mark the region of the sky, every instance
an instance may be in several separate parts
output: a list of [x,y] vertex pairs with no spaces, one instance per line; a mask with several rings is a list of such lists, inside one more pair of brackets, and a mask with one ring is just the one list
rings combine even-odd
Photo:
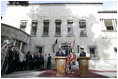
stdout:
[[[99,1],[99,2],[103,2],[103,10],[117,10],[117,1]],[[85,0],[81,0],[81,1],[29,1],[29,3],[48,3],[48,2],[86,2],[87,0],[85,1]],[[6,9],[7,9],[7,3],[8,3],[8,1],[1,1],[1,14],[2,14],[2,16],[4,16],[6,12]],[[96,2],[96,1],[92,1],[92,2]],[[98,1],[97,2],[98,2]]]

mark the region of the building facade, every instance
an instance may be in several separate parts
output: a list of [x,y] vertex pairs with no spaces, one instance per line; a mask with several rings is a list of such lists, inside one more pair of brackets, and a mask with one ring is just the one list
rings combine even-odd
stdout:
[[[27,6],[13,5],[8,5],[6,15],[3,17],[2,22],[3,23],[13,26],[24,31],[30,35],[30,38],[28,50],[32,52],[39,52],[43,54],[48,53],[46,54],[50,53],[54,60],[55,52],[59,50],[60,46],[64,50],[67,48],[71,48],[72,42],[75,41],[74,49],[73,50],[76,54],[77,58],[78,57],[80,52],[79,49],[81,46],[84,47],[86,54],[91,57],[90,64],[90,68],[93,69],[105,69],[103,68],[107,67],[110,69],[117,69],[117,28],[117,11],[103,11],[102,8],[103,3],[35,3],[37,4],[33,3]],[[56,44],[54,51],[53,49],[53,45],[56,39],[57,39],[57,46]]]
[[19,29],[12,26],[10,26],[6,24],[1,23],[1,46],[3,46],[5,41],[8,40],[9,44],[9,47],[14,46],[18,47],[20,49],[25,49],[23,50],[28,51],[29,42],[30,38],[30,35],[23,31]]

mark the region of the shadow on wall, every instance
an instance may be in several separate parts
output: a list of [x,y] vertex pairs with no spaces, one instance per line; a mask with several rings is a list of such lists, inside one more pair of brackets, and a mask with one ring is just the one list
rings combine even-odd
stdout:
[[[80,18],[85,17],[85,19],[87,23],[86,30],[87,28],[87,37],[76,37],[82,40],[78,42],[81,42],[86,45],[87,44],[88,45],[95,45],[98,47],[98,51],[97,53],[99,54],[97,54],[100,60],[103,56],[104,60],[105,58],[109,59],[110,55],[108,52],[104,52],[109,49],[111,44],[111,40],[104,40],[103,41],[102,36],[103,38],[101,30],[100,20],[97,16],[99,15],[96,13],[91,13],[87,15],[85,15],[81,14],[81,12],[81,10],[79,15],[78,13],[78,16],[73,14],[73,10],[67,7],[67,5],[59,4],[61,5],[57,4],[58,5],[52,4],[53,5],[49,4],[51,5],[46,4],[43,4],[39,5],[35,5],[37,6],[33,5],[31,6],[30,11],[27,15],[33,20],[36,19],[39,21],[40,21],[45,18],[51,17],[55,17],[54,20],[60,18],[67,18],[67,19],[71,17],[73,19],[75,19],[79,21],[79,19],[82,19]],[[37,32],[40,34],[42,34],[42,26],[38,26],[38,28]],[[52,43],[53,44],[56,38],[63,38],[61,37],[54,37],[50,42],[50,43]],[[45,42],[49,42],[50,41],[48,40],[50,39],[45,39],[45,37],[43,41]],[[78,26],[74,26],[78,29],[80,28]],[[43,43],[39,41],[39,45],[41,43]],[[67,40],[69,39],[65,39],[63,40]],[[84,9],[83,13],[85,11]],[[64,27],[66,27],[65,25]],[[31,43],[33,43],[32,41]],[[84,46],[86,47],[88,46]],[[42,7],[44,8],[41,8]],[[49,31],[50,33],[50,30]],[[52,51],[53,53],[53,50]],[[89,54],[89,51],[88,52]]]

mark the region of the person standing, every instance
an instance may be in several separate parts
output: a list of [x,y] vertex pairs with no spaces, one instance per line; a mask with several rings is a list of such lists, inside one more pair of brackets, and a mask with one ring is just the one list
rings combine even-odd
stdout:
[[14,71],[18,71],[18,67],[19,59],[19,55],[18,48],[16,46],[14,51],[15,55],[15,59],[14,66],[15,64]]
[[12,73],[13,67],[13,47],[11,47],[11,48],[8,52],[9,56],[8,54],[8,67],[7,74],[8,74]]
[[31,69],[30,62],[31,64],[31,55],[29,50],[26,55],[26,59],[27,67],[28,70]]
[[35,69],[34,68],[34,66],[35,62],[34,64],[35,60],[35,57],[34,52],[32,52],[31,57],[31,70]]
[[51,57],[49,52],[48,57],[48,62],[47,69],[51,69]]
[[37,65],[36,67],[37,63],[37,53],[34,53],[34,69],[37,69]]
[[24,56],[24,51],[22,49],[20,52],[19,50],[19,55],[20,67],[20,71],[24,70],[23,69],[23,63],[25,55]]
[[42,54],[38,53],[36,59],[37,57],[37,65],[36,63],[37,68],[39,68],[40,70],[41,64],[41,55]]
[[23,65],[23,69],[26,70],[27,69],[26,60],[26,53],[28,52],[24,51],[24,56]]
[[59,48],[59,51],[56,52],[56,56],[64,56],[64,53],[62,52],[62,48]]
[[45,54],[44,59],[44,69],[47,69],[47,65],[48,59],[47,54]]
[[80,50],[80,57],[86,57],[86,52],[84,52],[84,48],[81,47]]
[[44,57],[42,53],[41,55],[41,59],[40,57],[41,61],[41,67],[40,68],[44,69]]

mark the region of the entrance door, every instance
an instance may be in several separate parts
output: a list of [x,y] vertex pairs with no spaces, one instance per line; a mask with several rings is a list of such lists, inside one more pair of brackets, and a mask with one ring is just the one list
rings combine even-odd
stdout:
[[71,52],[71,47],[70,43],[62,43],[61,46],[63,53],[67,55]]
[[42,47],[38,47],[36,48],[37,52],[38,53],[42,53],[42,49],[44,49]]

